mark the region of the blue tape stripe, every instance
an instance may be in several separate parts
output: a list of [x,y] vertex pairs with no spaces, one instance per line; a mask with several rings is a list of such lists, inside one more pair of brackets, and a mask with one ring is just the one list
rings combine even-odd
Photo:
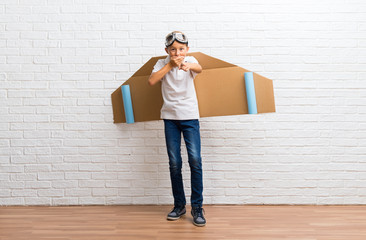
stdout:
[[257,114],[257,108],[255,91],[253,75],[253,72],[245,72],[244,74],[246,91],[248,106],[248,110],[249,114]]
[[122,91],[122,95],[124,107],[125,116],[126,118],[126,123],[131,124],[129,123],[134,123],[134,118],[132,104],[131,98],[130,89],[129,85],[122,85],[121,89]]

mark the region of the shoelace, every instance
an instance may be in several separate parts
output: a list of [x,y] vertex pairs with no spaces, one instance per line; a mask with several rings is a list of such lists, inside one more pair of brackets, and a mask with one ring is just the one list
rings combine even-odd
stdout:
[[177,213],[178,214],[181,210],[182,209],[178,207],[174,207],[172,211]]
[[197,207],[196,209],[195,207],[193,211],[195,216],[199,217],[203,217],[203,215],[205,212],[203,208]]

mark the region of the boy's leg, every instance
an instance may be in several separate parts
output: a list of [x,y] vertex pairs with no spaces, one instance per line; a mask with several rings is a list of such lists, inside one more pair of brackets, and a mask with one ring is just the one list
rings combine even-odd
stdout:
[[182,207],[186,205],[186,202],[181,171],[182,167],[181,148],[181,131],[178,122],[173,120],[164,120],[165,132],[166,145],[169,158],[170,175],[173,195],[174,199],[174,207]]
[[192,207],[202,207],[203,197],[202,193],[203,193],[202,167],[201,152],[201,143],[199,125],[199,120],[188,120],[186,121],[181,121],[182,130],[187,149],[188,157],[191,173],[191,203]]

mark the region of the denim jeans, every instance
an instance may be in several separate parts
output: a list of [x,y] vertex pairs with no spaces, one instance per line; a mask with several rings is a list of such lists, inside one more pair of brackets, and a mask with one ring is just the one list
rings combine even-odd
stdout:
[[191,207],[202,207],[203,198],[202,194],[203,190],[202,169],[201,154],[201,143],[199,126],[199,122],[197,119],[191,120],[168,120],[164,119],[166,145],[169,158],[169,164],[171,183],[175,206],[186,206],[186,201],[183,184],[182,175],[181,139],[182,132],[187,150],[189,163],[191,174]]

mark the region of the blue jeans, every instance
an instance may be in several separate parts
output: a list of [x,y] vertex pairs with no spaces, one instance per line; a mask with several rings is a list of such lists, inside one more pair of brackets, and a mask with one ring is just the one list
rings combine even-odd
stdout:
[[201,155],[201,143],[199,127],[199,122],[197,119],[193,120],[168,120],[164,119],[165,133],[166,143],[169,159],[170,175],[173,195],[174,197],[174,206],[186,206],[186,201],[183,184],[182,175],[181,138],[182,132],[187,150],[189,163],[191,174],[191,207],[202,207],[203,197],[202,193],[203,191],[202,168]]

